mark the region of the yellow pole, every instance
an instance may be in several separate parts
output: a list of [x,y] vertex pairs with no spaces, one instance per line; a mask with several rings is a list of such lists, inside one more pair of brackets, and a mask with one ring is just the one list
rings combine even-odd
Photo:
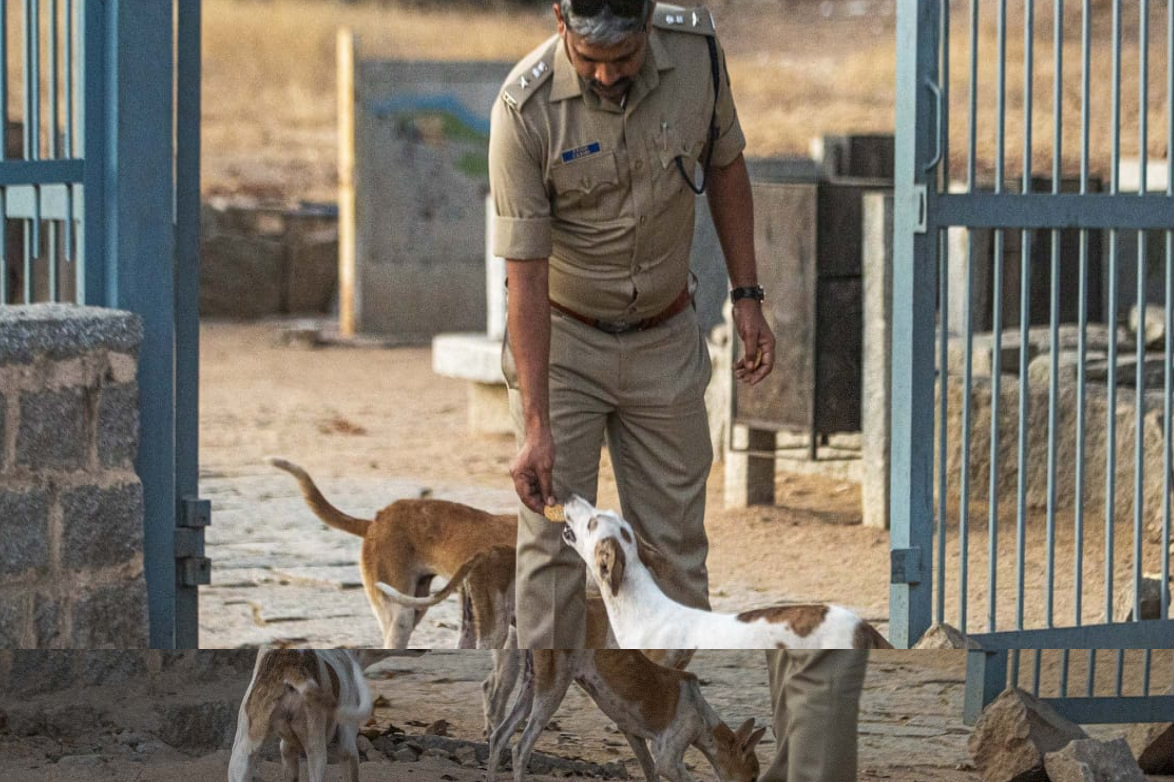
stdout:
[[355,292],[356,246],[355,241],[354,134],[355,102],[354,98],[355,36],[351,28],[339,28],[337,35],[338,143],[339,267],[338,271],[339,291],[339,329],[342,337],[349,338],[355,336]]

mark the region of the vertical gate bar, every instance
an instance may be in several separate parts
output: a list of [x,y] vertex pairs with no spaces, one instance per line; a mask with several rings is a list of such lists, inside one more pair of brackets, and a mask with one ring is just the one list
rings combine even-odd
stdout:
[[93,306],[109,306],[116,300],[116,291],[107,259],[105,171],[100,163],[108,153],[106,138],[106,113],[109,109],[105,94],[106,74],[105,49],[100,45],[106,34],[105,10],[94,3],[78,3],[79,31],[77,38],[80,92],[78,98],[79,123],[77,145],[83,160],[83,185],[84,211],[81,232],[77,239],[81,267],[78,272],[79,285],[78,302]]
[[48,144],[50,159],[59,157],[58,143],[59,103],[58,39],[58,12],[59,0],[50,0],[49,67],[50,99],[49,106],[50,111]]
[[[1164,467],[1163,509],[1162,514],[1161,552],[1170,552],[1171,539],[1171,477],[1174,466],[1172,459],[1172,438],[1171,419],[1174,414],[1174,385],[1172,379],[1174,360],[1174,274],[1174,231],[1166,230],[1165,306],[1165,350],[1164,354],[1165,384],[1163,425]],[[1166,118],[1167,132],[1167,198],[1174,197],[1174,0],[1167,0],[1167,114]],[[1170,619],[1169,607],[1170,556],[1162,556],[1160,600],[1160,619]]]
[[967,193],[973,193],[976,185],[977,108],[977,93],[978,49],[979,45],[978,30],[979,23],[978,0],[970,0],[969,97],[968,133],[967,168]]
[[971,425],[973,374],[973,352],[974,334],[973,311],[974,306],[973,295],[976,256],[973,238],[974,229],[964,228],[967,236],[967,270],[965,284],[965,327],[961,445],[961,458],[959,526],[958,539],[960,550],[960,607],[959,628],[962,633],[966,633],[968,566],[970,483]]
[[[1087,363],[1089,234],[1087,229],[1081,229],[1079,247],[1078,356],[1077,387],[1074,533],[1074,609],[1076,626],[1083,624],[1083,569],[1085,472]],[[1090,74],[1090,40],[1090,0],[1082,0],[1081,58],[1082,62],[1081,85],[1081,116],[1079,193],[1087,196],[1089,181]]]
[[[950,103],[950,58],[951,54],[950,41],[950,0],[941,0],[939,8],[941,19],[940,46],[941,55],[939,68],[940,76],[939,85],[942,92],[942,109],[940,142],[942,155],[938,168],[940,173],[940,187],[942,191],[948,191],[950,179],[950,133],[949,129]],[[946,313],[944,307],[941,312]]]
[[1034,654],[1033,671],[1033,687],[1032,691],[1035,696],[1039,698],[1041,685],[1041,650],[1037,648],[1033,650]]
[[[30,31],[29,35],[32,51],[29,65],[32,72],[30,86],[32,93],[30,101],[31,115],[25,119],[32,126],[30,135],[31,145],[30,159],[37,160],[41,159],[41,151],[40,138],[41,134],[40,45],[40,0],[31,0]],[[39,185],[33,185],[32,250],[34,259],[40,259],[42,251],[41,233],[42,227],[41,205],[42,191]]]
[[[984,707],[996,698],[1008,686],[1007,675],[1007,651],[968,650],[967,658],[966,689],[964,699],[964,722],[969,725],[973,725],[981,714]],[[1013,681],[1012,685],[1017,685],[1018,681]]]
[[[1109,303],[1108,324],[1111,331],[1108,346],[1106,433],[1105,504],[1105,616],[1111,620],[1113,615],[1114,539],[1116,473],[1117,337],[1118,311],[1118,229],[1110,229],[1109,288]],[[1120,141],[1120,104],[1121,72],[1120,27],[1121,15],[1120,0],[1113,0],[1112,8],[1113,20],[1111,102],[1111,174],[1110,195],[1119,195]]]
[[[1148,237],[1146,231],[1139,231],[1137,246],[1137,302],[1139,332],[1135,352],[1135,457],[1133,555],[1133,621],[1141,621],[1142,544],[1144,501],[1144,461],[1145,383],[1147,268]],[[1148,0],[1139,0],[1139,197],[1145,197],[1147,192],[1148,134]]]
[[[1018,630],[1024,630],[1026,509],[1027,439],[1027,423],[1029,412],[1028,349],[1031,321],[1031,306],[1032,246],[1034,232],[1024,229],[1020,233],[1020,311],[1017,456],[1016,525],[1016,594],[1015,625]],[[1032,189],[1032,147],[1034,36],[1034,0],[1024,2],[1024,59],[1023,166],[1021,192],[1028,195]]]
[[[960,605],[959,628],[962,633],[966,633],[967,623],[968,546],[969,524],[971,431],[971,418],[973,379],[973,340],[974,334],[973,311],[973,293],[976,257],[973,238],[974,229],[964,228],[967,240],[967,265],[965,285],[965,327],[962,412],[959,517],[958,541],[960,550]],[[979,42],[978,35],[978,0],[970,0],[970,44],[968,140],[967,163],[967,193],[974,193],[976,186],[977,102],[977,63]]]
[[1142,695],[1144,697],[1150,696],[1151,684],[1152,649],[1147,648],[1144,651]]
[[[9,77],[8,60],[8,26],[7,19],[8,13],[7,0],[0,0],[0,163],[7,159],[8,117],[8,81]],[[9,304],[8,277],[7,237],[6,188],[0,187],[0,305]]]
[[[176,493],[178,501],[198,496],[199,283],[200,163],[200,69],[201,23],[200,0],[178,0],[177,10],[176,139],[176,378]],[[177,586],[176,648],[199,648],[198,586]]]
[[[75,92],[73,50],[74,52],[73,25],[73,11],[72,0],[65,0],[64,67],[65,77],[65,112],[64,157],[72,159],[74,154],[74,110]],[[63,245],[64,257],[67,262],[75,257],[73,248],[74,212],[73,206],[74,194],[74,184],[70,182],[67,186]],[[82,267],[77,267],[74,274],[80,278],[82,274]]]
[[925,233],[916,232],[922,206],[917,190],[930,176],[923,164],[931,158],[929,132],[932,107],[925,79],[936,77],[938,68],[938,3],[927,0],[902,0],[898,3],[895,167],[893,296],[891,410],[893,439],[891,469],[892,549],[919,548],[924,566],[915,583],[892,583],[890,591],[891,634],[894,645],[906,649],[927,630],[932,618],[934,418],[923,413],[934,406],[934,348],[937,263],[933,256],[938,240],[934,218],[935,188],[926,187],[925,213],[929,224]]
[[[990,413],[991,417],[988,505],[988,522],[989,560],[988,567],[989,599],[988,632],[995,632],[997,621],[997,598],[998,520],[999,435],[1001,408],[1001,358],[1003,319],[1003,300],[1004,230],[997,229],[994,241],[994,266],[992,288],[994,305],[993,320],[994,339],[992,344]],[[1002,193],[1005,173],[1006,42],[1006,0],[999,0],[997,26],[997,90],[996,157],[994,191],[997,195]]]
[[[32,158],[33,113],[31,105],[32,83],[35,79],[35,68],[32,64],[30,30],[33,0],[23,0],[22,39],[24,68],[23,72],[24,86],[22,97],[23,111],[22,115],[23,159],[28,160]],[[26,218],[23,222],[23,300],[26,305],[32,302],[32,257],[30,244],[32,225],[30,220]]]
[[[58,130],[59,75],[58,70],[58,0],[50,0],[49,63],[49,82],[50,86],[49,97],[49,157],[56,159],[59,153],[57,146]],[[58,274],[58,266],[57,225],[56,221],[50,221],[48,228],[48,253],[50,301],[58,301],[60,297]]]
[[[1056,475],[1057,471],[1056,438],[1058,426],[1058,386],[1060,299],[1059,295],[1061,231],[1053,229],[1051,233],[1049,324],[1049,360],[1051,368],[1048,392],[1048,420],[1046,526],[1046,586],[1045,619],[1047,628],[1054,627],[1056,500]],[[1063,75],[1063,23],[1064,7],[1063,0],[1054,0],[1054,48],[1053,137],[1052,193],[1057,196],[1061,191],[1063,138],[1062,128],[1063,110],[1062,97]],[[1068,662],[1066,650],[1061,665],[1066,670]]]
[[1088,649],[1088,656],[1087,691],[1087,697],[1093,697],[1095,690],[1096,666],[1097,662],[1095,649]]
[[1122,697],[1123,691],[1125,653],[1124,649],[1117,649],[1116,672],[1116,685],[1115,692],[1117,697]]
[[[943,423],[938,430],[938,465],[939,483],[938,487],[937,576],[935,607],[935,623],[945,623],[945,584],[948,493],[948,476],[945,468],[948,450],[948,428],[944,422],[948,421],[949,287],[949,257],[947,232],[943,231],[938,236],[939,280],[939,331],[938,376],[940,419]],[[941,51],[940,64],[943,114],[941,118],[943,153],[940,164],[941,176],[939,188],[949,191],[949,157],[950,55],[950,0],[940,2],[941,26]]]

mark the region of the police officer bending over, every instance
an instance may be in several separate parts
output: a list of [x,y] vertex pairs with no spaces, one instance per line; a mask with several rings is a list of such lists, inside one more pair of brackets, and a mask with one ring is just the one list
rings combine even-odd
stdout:
[[704,188],[734,287],[734,319],[747,354],[735,363],[735,376],[753,385],[773,369],[775,340],[761,313],[754,252],[751,189],[742,152],[745,145],[709,12],[658,5],[646,0],[562,0],[553,6],[558,32],[515,66],[491,112],[490,177],[495,206],[494,253],[507,259],[508,295],[507,341],[502,359],[520,448],[510,468],[521,502],[517,567],[518,644],[525,648],[578,648],[584,644],[584,567],[575,552],[561,543],[561,527],[545,520],[542,509],[576,493],[595,501],[601,444],[606,436],[625,518],[675,563],[675,577],[661,587],[681,603],[708,609],[707,542],[704,530],[705,484],[713,460],[703,395],[711,373],[707,347],[691,303],[693,284],[689,269],[696,189]]

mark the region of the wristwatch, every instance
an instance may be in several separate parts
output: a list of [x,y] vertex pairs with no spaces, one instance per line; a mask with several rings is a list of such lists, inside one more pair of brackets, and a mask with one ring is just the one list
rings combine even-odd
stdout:
[[732,303],[736,303],[743,299],[752,299],[759,302],[763,302],[765,295],[764,290],[761,285],[756,285],[752,286],[746,286],[736,287],[732,289],[730,295]]

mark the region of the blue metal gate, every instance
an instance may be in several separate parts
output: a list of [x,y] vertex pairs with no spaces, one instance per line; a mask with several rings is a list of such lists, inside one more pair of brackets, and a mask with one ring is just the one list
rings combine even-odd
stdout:
[[[910,646],[935,622],[951,623],[984,646],[971,667],[983,699],[1021,677],[1019,649],[1166,648],[1174,646],[1174,620],[1170,620],[1171,456],[1174,383],[1174,3],[1025,0],[1009,0],[901,0],[898,5],[892,408],[892,542],[891,633],[896,646]],[[1143,654],[1145,687],[1131,713],[1174,717],[1174,698],[1151,697],[1151,657]],[[1164,334],[1153,351],[1125,327],[1129,311]],[[1082,715],[1113,718],[1117,713],[1102,702],[1059,698]],[[1087,699],[1098,692],[1095,663],[1089,666]],[[1151,60],[1159,64],[1166,79],[1151,85]],[[1155,166],[1149,156],[1164,148],[1166,160]],[[1123,118],[1123,93],[1135,99]],[[1127,667],[1118,651],[1117,682]],[[1123,139],[1137,159],[1123,159]]]
[[[20,4],[0,1],[0,229],[0,305],[51,300],[114,307],[139,313],[145,324],[140,359],[140,448],[135,468],[144,484],[146,573],[152,647],[197,647],[197,585],[208,582],[209,562],[204,558],[202,528],[208,523],[209,505],[197,499],[197,440],[200,0],[23,0]],[[21,42],[20,68],[9,69],[11,41]],[[10,118],[10,95],[20,93],[19,119]]]

